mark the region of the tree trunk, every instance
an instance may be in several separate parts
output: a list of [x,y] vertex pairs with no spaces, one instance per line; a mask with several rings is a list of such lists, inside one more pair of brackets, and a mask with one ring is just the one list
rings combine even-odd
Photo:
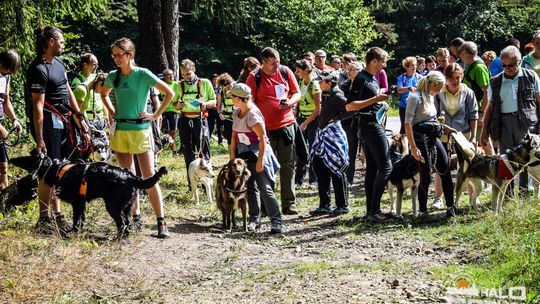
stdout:
[[137,7],[139,23],[140,40],[138,44],[139,54],[140,65],[149,69],[156,74],[162,72],[168,65],[167,56],[165,50],[167,48],[165,44],[162,25],[162,8],[161,1],[157,0],[137,0]]
[[179,60],[178,56],[179,46],[179,0],[161,0],[162,10],[162,21],[163,35],[165,46],[165,51],[168,64],[167,67],[173,70],[176,76],[176,79],[179,79],[178,75],[179,71]]

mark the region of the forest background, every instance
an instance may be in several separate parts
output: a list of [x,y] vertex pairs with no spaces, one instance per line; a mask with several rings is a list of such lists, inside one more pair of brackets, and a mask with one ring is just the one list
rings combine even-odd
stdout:
[[500,51],[506,38],[515,37],[524,45],[531,40],[532,33],[540,27],[540,0],[527,1],[513,0],[452,0],[448,1],[410,0],[209,0],[5,0],[0,2],[0,50],[15,49],[23,59],[23,71],[14,77],[12,100],[18,113],[22,116],[24,100],[24,74],[35,53],[33,29],[37,26],[55,25],[63,29],[66,40],[66,50],[62,56],[73,76],[77,71],[77,61],[84,52],[95,53],[100,61],[100,69],[107,72],[114,69],[109,46],[120,37],[130,37],[137,45],[137,63],[159,74],[166,66],[178,71],[178,61],[188,57],[196,63],[198,75],[208,77],[214,73],[228,72],[236,79],[246,56],[258,56],[261,49],[267,46],[275,47],[281,53],[282,63],[290,65],[306,51],[325,50],[328,56],[352,51],[361,57],[369,46],[379,46],[389,51],[391,57],[387,69],[390,84],[401,71],[401,58],[412,55],[427,56],[448,43],[453,38],[459,36],[477,43],[481,52],[488,50]]

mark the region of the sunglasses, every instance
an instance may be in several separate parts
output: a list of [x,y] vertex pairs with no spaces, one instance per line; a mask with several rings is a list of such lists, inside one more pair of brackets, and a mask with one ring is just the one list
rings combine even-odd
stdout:
[[124,52],[123,53],[111,54],[111,56],[114,60],[114,58],[119,58],[128,53]]
[[505,68],[513,68],[517,66],[519,64],[513,63],[515,64],[502,64],[502,67]]

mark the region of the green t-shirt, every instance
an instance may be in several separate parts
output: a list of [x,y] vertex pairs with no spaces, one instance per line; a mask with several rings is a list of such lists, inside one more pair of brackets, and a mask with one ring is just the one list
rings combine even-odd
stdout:
[[[185,104],[181,111],[185,113],[186,112],[200,112],[200,107],[191,105],[191,102],[197,99],[198,100],[202,102],[215,101],[216,97],[215,92],[211,83],[209,79],[200,78],[200,95],[202,95],[197,98],[197,82],[191,85],[187,84],[184,80],[180,82],[181,89],[180,90],[180,98]],[[183,96],[182,93],[182,82],[184,87],[183,90]]]
[[[489,86],[490,76],[489,71],[486,65],[480,62],[473,65],[471,70],[470,66],[465,69],[464,75],[469,76],[463,78],[463,82],[470,88],[474,89],[471,81],[475,82],[480,88]],[[480,107],[482,101],[481,96],[477,96],[477,101]]]
[[[174,104],[179,100],[181,92],[181,88],[179,82],[175,81],[170,82],[172,83],[167,83],[168,86],[173,90],[174,94],[174,95],[171,101],[167,107],[165,111],[166,112],[171,112],[178,113],[181,111],[174,109]],[[160,94],[160,98],[162,102],[166,96],[164,94]]]
[[300,114],[305,117],[310,116],[315,109],[315,104],[313,96],[316,94],[320,94],[321,90],[318,81],[313,80],[307,84],[301,79],[300,85],[301,99],[299,105]]
[[94,110],[98,116],[104,116],[104,105],[101,99],[101,96],[93,90],[89,90],[87,87],[88,83],[94,80],[97,74],[90,74],[87,79],[83,74],[79,73],[72,81],[72,87],[74,95],[77,101],[82,101],[81,109],[89,119],[93,120],[95,119],[93,114]]
[[[149,97],[150,88],[154,86],[160,80],[151,72],[146,68],[135,67],[127,77],[120,75],[120,80],[118,86],[114,87],[113,83],[119,70],[111,71],[105,81],[105,87],[110,88],[114,91],[116,102],[115,106],[116,110],[115,117],[121,119],[139,119],[139,114],[146,111],[146,104]],[[122,122],[118,122],[116,126],[117,130],[142,130],[150,127],[149,121],[141,124]]]

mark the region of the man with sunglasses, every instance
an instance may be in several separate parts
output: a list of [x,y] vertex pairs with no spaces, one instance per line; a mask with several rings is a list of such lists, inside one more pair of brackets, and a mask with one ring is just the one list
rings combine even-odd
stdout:
[[[521,59],[521,55],[519,49],[514,46],[508,46],[501,51],[501,59],[503,68],[503,72],[492,78],[488,90],[488,98],[489,102],[486,107],[484,114],[484,128],[481,135],[481,141],[485,144],[488,140],[488,133],[494,141],[498,141],[500,152],[518,145],[529,131],[533,133],[538,133],[538,111],[540,108],[540,80],[538,76],[534,71],[520,67]],[[527,173],[520,176],[520,186],[526,190],[528,187]]]

